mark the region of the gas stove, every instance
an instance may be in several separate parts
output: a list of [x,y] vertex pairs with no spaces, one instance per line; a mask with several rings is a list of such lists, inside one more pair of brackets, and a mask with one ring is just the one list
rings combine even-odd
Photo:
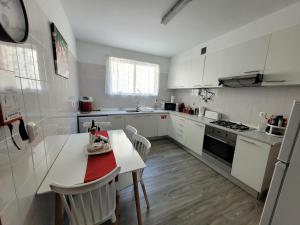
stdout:
[[214,124],[228,128],[234,130],[243,131],[251,129],[247,126],[241,123],[235,123],[230,121],[220,120],[216,120],[218,121],[214,121],[210,123]]

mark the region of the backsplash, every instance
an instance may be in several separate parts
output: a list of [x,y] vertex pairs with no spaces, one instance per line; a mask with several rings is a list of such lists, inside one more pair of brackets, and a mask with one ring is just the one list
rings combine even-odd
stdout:
[[300,87],[256,87],[254,88],[227,88],[211,89],[215,94],[213,100],[206,103],[201,100],[200,96],[195,96],[192,90],[176,90],[174,94],[175,94],[177,102],[183,102],[188,105],[193,106],[203,106],[211,110],[217,111],[222,113],[224,119],[241,122],[249,125],[256,126],[258,125],[259,117],[259,112],[266,112],[269,114],[282,114],[285,116],[289,116],[293,101],[294,100],[300,100]]
[[[99,44],[89,43],[82,41],[77,41],[78,68],[79,80],[79,84],[80,95],[93,97],[94,101],[94,108],[117,108],[136,107],[138,101],[143,106],[149,106],[153,107],[156,99],[162,99],[169,100],[172,91],[167,89],[169,65],[169,58],[132,51]],[[110,96],[106,95],[105,90],[106,64],[106,60],[108,56],[118,57],[159,64],[160,68],[159,91],[158,96]]]
[[3,225],[44,225],[53,224],[54,207],[53,195],[36,196],[37,187],[38,188],[69,135],[69,134],[77,132],[77,120],[76,115],[78,104],[77,59],[69,52],[69,61],[70,79],[66,79],[59,76],[54,73],[54,69],[50,29],[48,18],[39,7],[35,1],[25,1],[30,23],[30,35],[26,43],[18,45],[0,42],[0,67],[14,71],[16,75],[18,98],[23,118],[26,123],[32,121],[37,124],[39,136],[32,142],[24,141],[23,142],[18,132],[18,122],[14,123],[13,137],[21,150],[18,150],[13,143],[8,127],[0,127],[0,214]]
[[105,90],[105,86],[106,68],[104,65],[100,65],[78,62],[79,80],[80,86],[79,84],[80,95],[87,96],[92,96],[94,100],[94,108],[132,108],[136,107],[138,101],[140,106],[147,106],[154,107],[155,99],[162,99],[169,100],[171,93],[167,88],[167,83],[168,75],[165,73],[160,73],[159,86],[159,91],[158,96],[110,96],[106,95]]

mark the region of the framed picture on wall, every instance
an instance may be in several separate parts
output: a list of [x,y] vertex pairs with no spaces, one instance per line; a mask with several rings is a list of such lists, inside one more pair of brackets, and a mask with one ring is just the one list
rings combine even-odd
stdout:
[[54,23],[50,23],[52,40],[53,51],[54,61],[55,73],[66,78],[69,78],[69,74],[68,55],[68,45],[67,43],[61,34],[58,30]]

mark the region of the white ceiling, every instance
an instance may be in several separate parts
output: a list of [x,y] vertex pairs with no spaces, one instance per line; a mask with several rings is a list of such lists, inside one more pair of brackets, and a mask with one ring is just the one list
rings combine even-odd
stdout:
[[141,52],[164,56],[171,56],[205,41],[209,40],[261,17],[276,11],[298,1],[299,0],[194,0],[190,3],[166,26],[160,24],[161,19],[164,14],[176,0],[61,0],[65,9],[77,39]]

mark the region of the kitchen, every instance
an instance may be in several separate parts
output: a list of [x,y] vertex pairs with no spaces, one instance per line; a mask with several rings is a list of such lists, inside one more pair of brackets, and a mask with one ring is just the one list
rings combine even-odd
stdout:
[[[60,198],[55,195],[54,183],[73,187],[82,182],[87,168],[87,155],[82,153],[88,142],[84,142],[88,130],[95,125],[106,124],[110,141],[119,171],[119,181],[108,184],[120,187],[123,183],[130,183],[130,188],[117,188],[117,202],[113,209],[118,224],[255,224],[266,225],[297,224],[298,196],[299,179],[295,172],[299,142],[300,54],[300,2],[295,0],[255,1],[251,2],[226,0],[221,2],[173,0],[163,2],[131,1],[91,1],[88,5],[84,1],[58,0],[51,1],[33,0],[13,0],[1,2],[0,69],[1,114],[0,123],[0,184],[0,225],[50,224],[69,224],[68,204],[59,207]],[[138,154],[128,132],[128,125],[132,126],[151,148],[148,158]],[[7,25],[7,20],[14,24],[13,16],[16,11],[24,15],[23,39]],[[135,181],[137,168],[145,173]],[[295,148],[293,155],[287,151]],[[295,185],[285,185],[290,180]]]

